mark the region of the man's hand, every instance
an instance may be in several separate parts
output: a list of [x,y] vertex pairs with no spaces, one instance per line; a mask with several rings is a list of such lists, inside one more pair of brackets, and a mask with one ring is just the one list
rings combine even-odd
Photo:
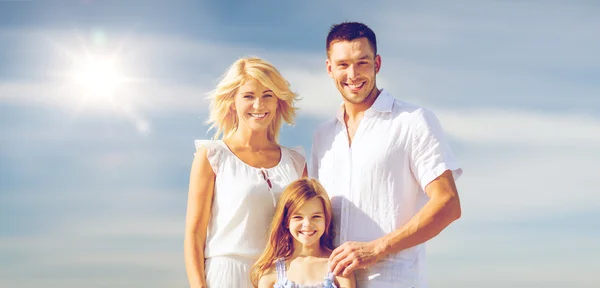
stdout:
[[371,242],[346,242],[333,251],[329,258],[329,269],[336,275],[340,275],[340,273],[345,277],[351,274],[355,269],[362,269],[373,265],[383,258],[384,256],[376,241]]

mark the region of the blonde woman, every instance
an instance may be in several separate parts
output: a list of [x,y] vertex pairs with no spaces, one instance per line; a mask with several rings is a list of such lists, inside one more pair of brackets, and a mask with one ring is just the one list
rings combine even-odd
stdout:
[[292,125],[295,114],[296,94],[290,91],[289,84],[273,65],[259,58],[244,58],[233,63],[210,95],[211,101],[209,123],[217,130],[213,140],[196,140],[196,151],[191,169],[188,200],[184,249],[187,274],[191,288],[205,287],[214,288],[224,287],[251,288],[250,269],[266,246],[266,234],[280,194],[289,183],[306,175],[306,165],[303,150],[286,148],[278,144],[279,129],[284,122]]

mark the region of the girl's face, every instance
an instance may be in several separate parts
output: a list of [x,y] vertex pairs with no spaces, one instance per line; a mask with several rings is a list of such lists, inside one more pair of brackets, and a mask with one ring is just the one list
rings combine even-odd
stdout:
[[315,245],[319,246],[319,241],[325,230],[325,224],[326,224],[323,204],[320,198],[313,198],[307,202],[294,212],[290,217],[289,226],[289,230],[296,243],[308,247]]

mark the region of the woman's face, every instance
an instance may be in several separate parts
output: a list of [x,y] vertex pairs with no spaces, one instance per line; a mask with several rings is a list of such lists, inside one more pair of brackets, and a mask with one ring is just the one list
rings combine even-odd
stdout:
[[234,98],[234,104],[233,108],[236,112],[238,118],[239,128],[245,127],[254,131],[263,131],[267,129],[277,113],[278,102],[279,100],[272,91],[254,78],[250,78],[239,88]]

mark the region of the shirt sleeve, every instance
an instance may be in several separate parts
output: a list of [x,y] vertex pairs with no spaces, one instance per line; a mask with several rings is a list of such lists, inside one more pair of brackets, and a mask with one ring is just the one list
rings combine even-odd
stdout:
[[[215,175],[219,170],[221,154],[219,148],[218,150],[218,145],[215,141],[209,140],[195,140],[194,143],[197,150],[200,147],[205,147],[207,150],[207,158]],[[193,154],[196,155],[196,153]]]
[[425,191],[425,187],[432,181],[443,173],[448,170],[452,171],[455,180],[459,178],[462,174],[462,170],[456,160],[454,155],[451,150],[441,125],[438,119],[432,112],[425,109],[420,109],[415,116],[415,125],[412,137],[411,153],[410,157],[411,165],[411,169],[421,188]]
[[308,177],[310,178],[319,179],[318,174],[319,163],[318,154],[318,145],[319,141],[318,137],[318,133],[315,133],[313,136],[312,146],[311,147],[310,156],[307,167]]

